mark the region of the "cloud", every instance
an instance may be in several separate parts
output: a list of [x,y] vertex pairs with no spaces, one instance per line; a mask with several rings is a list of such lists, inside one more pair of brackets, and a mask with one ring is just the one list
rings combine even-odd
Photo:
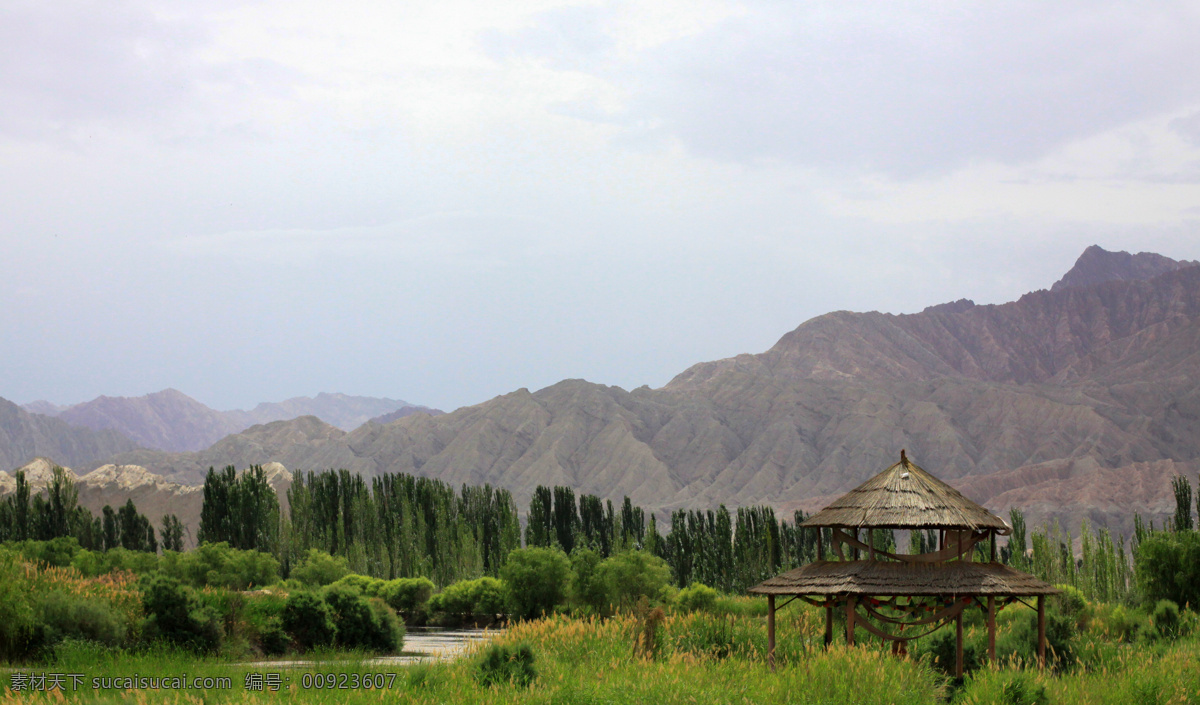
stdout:
[[203,57],[212,40],[208,25],[198,17],[171,20],[146,4],[118,2],[15,2],[0,7],[0,99],[6,107],[0,114],[0,131],[11,136],[40,138],[69,134],[74,128],[105,123],[161,128],[164,121],[198,110],[213,95],[224,100],[230,92],[242,94],[262,93],[278,95],[299,79],[297,73],[265,58],[218,61]]
[[[656,125],[660,138],[676,140],[695,155],[737,163],[785,162],[845,173],[876,172],[903,178],[943,173],[980,162],[1020,163],[1043,157],[1065,143],[1200,101],[1200,55],[1193,50],[1200,23],[1195,3],[1061,2],[879,4],[859,2],[782,3],[748,2],[746,11],[699,32],[645,50],[627,64],[596,69],[630,92],[627,119],[631,125]],[[588,50],[605,45],[590,35],[606,26],[580,15],[553,15],[532,30],[510,36],[507,50],[578,70],[560,57],[578,47],[567,39],[584,33]]]

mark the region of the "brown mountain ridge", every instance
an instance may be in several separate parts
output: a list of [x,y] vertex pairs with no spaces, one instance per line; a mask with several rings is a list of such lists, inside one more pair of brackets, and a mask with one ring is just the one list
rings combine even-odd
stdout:
[[523,389],[445,415],[414,414],[385,424],[367,424],[345,434],[312,418],[278,422],[229,437],[203,452],[175,454],[140,451],[116,455],[112,462],[139,464],[179,482],[198,482],[209,465],[280,462],[292,469],[342,467],[364,473],[407,472],[457,483],[489,483],[512,489],[522,507],[537,484],[560,484],[618,500],[624,495],[655,510],[766,503],[788,511],[843,492],[889,464],[902,446],[920,464],[997,511],[1026,506],[1033,521],[1054,517],[1076,524],[1084,516],[1128,534],[1132,510],[1158,516],[1170,508],[1169,475],[1197,472],[1200,438],[1200,266],[1161,257],[1108,252],[1093,246],[1056,286],[1001,305],[976,305],[966,299],[905,315],[835,312],[806,321],[765,352],[693,365],[662,388],[628,390],[570,379],[535,392]]

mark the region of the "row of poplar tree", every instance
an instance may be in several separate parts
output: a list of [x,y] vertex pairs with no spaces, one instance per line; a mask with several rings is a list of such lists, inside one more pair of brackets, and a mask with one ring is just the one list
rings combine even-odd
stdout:
[[[71,476],[61,467],[54,467],[44,494],[32,492],[24,471],[15,472],[15,490],[0,502],[0,542],[33,540],[46,541],[64,537],[75,537],[81,548],[98,551],[119,548],[138,551],[157,552],[160,544],[149,518],[139,512],[131,499],[115,511],[110,505],[104,506],[100,516],[95,516],[86,508],[78,504],[78,491]],[[168,515],[164,518],[159,536],[164,550],[183,550],[183,526],[175,515]]]
[[[699,582],[729,592],[739,592],[773,575],[816,559],[816,532],[800,528],[803,512],[781,521],[768,506],[674,511],[668,532],[661,534],[656,517],[625,497],[618,510],[611,501],[587,494],[577,496],[570,487],[538,487],[533,494],[522,539],[517,507],[509,491],[485,485],[453,487],[439,480],[389,473],[369,480],[345,470],[295,473],[284,508],[260,466],[240,474],[232,467],[208,470],[197,542],[228,542],[233,548],[258,550],[276,555],[286,576],[291,565],[313,548],[345,558],[354,572],[385,578],[424,576],[441,585],[484,575],[496,576],[510,551],[521,546],[557,546],[567,553],[584,548],[606,557],[625,550],[644,550],[665,559],[678,586]],[[1082,525],[1079,553],[1073,536],[1055,523],[1029,533],[1020,510],[1010,512],[1011,537],[998,553],[1001,560],[1056,584],[1075,585],[1091,598],[1107,601],[1127,598],[1136,587],[1134,570],[1139,547],[1156,534],[1193,531],[1193,495],[1190,483],[1180,476],[1173,481],[1177,511],[1160,532],[1135,516],[1135,534],[1128,539]],[[16,490],[0,501],[0,541],[45,540],[70,536],[86,549],[182,550],[184,529],[175,515],[166,516],[156,538],[154,527],[131,500],[116,510],[106,505],[99,517],[78,504],[78,494],[70,475],[56,467],[44,493],[33,494],[23,472],[16,472]],[[923,553],[937,549],[934,532],[908,532],[908,553]],[[895,552],[897,539],[892,531],[875,530],[875,547]],[[827,529],[823,541],[827,554],[832,544]],[[990,550],[980,545],[981,559]]]

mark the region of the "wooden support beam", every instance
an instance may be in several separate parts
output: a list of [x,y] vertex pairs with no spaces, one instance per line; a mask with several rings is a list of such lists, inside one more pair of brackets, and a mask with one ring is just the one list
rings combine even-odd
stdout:
[[995,563],[996,561],[997,553],[996,538],[997,534],[995,528],[989,531],[990,536],[989,540],[990,548],[990,562]]
[[[856,545],[853,549],[853,560],[859,560],[860,554],[859,548]],[[853,534],[854,541],[857,543],[859,539],[859,530],[855,526]]]
[[1046,660],[1046,630],[1045,607],[1045,596],[1040,594],[1037,598],[1037,617],[1038,639],[1038,665],[1039,669],[1044,669]]
[[815,527],[816,535],[816,560],[819,561],[823,559],[823,531],[821,527]]
[[775,595],[772,594],[768,596],[768,662],[771,672],[776,671],[775,660]]
[[826,606],[826,618],[824,643],[827,648],[831,645],[833,638],[833,608],[831,604]]
[[996,612],[995,597],[988,597],[987,602],[988,654],[989,663],[994,663],[996,658]]
[[955,677],[962,679],[964,670],[963,635],[963,618],[961,610],[956,617],[956,652]]
[[854,646],[855,615],[856,599],[854,595],[848,596],[846,610],[847,615],[846,636],[847,645]]

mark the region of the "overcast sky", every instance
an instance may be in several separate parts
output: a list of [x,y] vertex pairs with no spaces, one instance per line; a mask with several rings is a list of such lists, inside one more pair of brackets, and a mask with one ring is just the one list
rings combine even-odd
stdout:
[[1196,2],[598,2],[201,2],[56,2],[4,0],[0,13],[0,397],[76,403],[101,394],[134,396],[173,386],[221,410],[325,391],[392,397],[449,409],[573,376],[624,387],[659,386],[694,362],[764,350],[807,318],[838,309],[908,312],[962,297],[997,304],[1053,283],[1088,245],[1200,259],[1200,5]]

